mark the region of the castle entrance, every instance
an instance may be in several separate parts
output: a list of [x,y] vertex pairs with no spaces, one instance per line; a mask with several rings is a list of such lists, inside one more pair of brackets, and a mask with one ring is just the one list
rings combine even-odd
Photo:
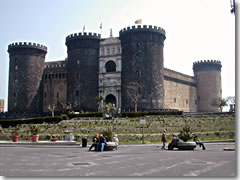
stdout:
[[110,103],[115,104],[116,107],[116,97],[114,95],[110,94],[106,96],[105,100],[106,104]]

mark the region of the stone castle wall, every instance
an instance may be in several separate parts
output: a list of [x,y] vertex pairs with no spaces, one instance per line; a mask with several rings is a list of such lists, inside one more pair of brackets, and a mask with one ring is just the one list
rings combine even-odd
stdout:
[[164,68],[164,105],[166,109],[176,109],[181,110],[185,112],[196,112],[197,110],[197,87],[196,81],[194,77],[183,74],[166,68]]

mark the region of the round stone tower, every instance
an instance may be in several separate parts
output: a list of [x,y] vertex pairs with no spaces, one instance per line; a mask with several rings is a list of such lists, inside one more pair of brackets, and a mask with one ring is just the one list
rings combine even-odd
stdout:
[[212,60],[207,60],[202,61],[198,61],[193,64],[193,67],[194,75],[197,81],[198,111],[199,112],[219,112],[220,110],[216,103],[220,100],[222,99],[221,75],[221,68],[222,66],[220,61]]
[[122,72],[121,76],[122,96],[122,111],[132,111],[137,109],[138,111],[159,109],[163,108],[164,104],[164,79],[163,70],[164,64],[163,51],[165,36],[165,32],[162,28],[154,26],[138,25],[137,27],[133,26],[122,29],[119,33],[121,42],[122,50]]
[[8,111],[11,113],[41,113],[43,108],[42,99],[42,79],[44,67],[45,60],[45,56],[47,52],[47,47],[39,44],[33,43],[20,42],[18,43],[13,43],[8,46],[8,51],[10,59],[9,66],[9,81],[8,104]]
[[66,44],[68,53],[67,70],[67,101],[73,105],[73,110],[78,111],[81,109],[85,111],[97,111],[97,103],[95,98],[98,96],[98,83],[99,61],[99,54],[100,38],[100,34],[93,33],[76,33],[70,35],[66,37]]

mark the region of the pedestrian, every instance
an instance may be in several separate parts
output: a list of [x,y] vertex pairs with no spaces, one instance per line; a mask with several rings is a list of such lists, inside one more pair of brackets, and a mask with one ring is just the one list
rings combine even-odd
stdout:
[[113,138],[113,140],[115,143],[115,148],[117,151],[118,148],[119,140],[116,134],[115,134]]
[[193,141],[197,143],[196,144],[200,146],[201,148],[202,146],[202,150],[206,150],[206,149],[205,145],[201,142],[199,140],[197,136],[197,135],[194,134]]
[[104,134],[100,134],[100,143],[99,143],[101,150],[102,153],[104,149],[104,148],[106,145],[107,144],[106,139],[103,135]]
[[93,147],[94,147],[95,152],[97,149],[98,135],[95,135],[92,140],[93,143],[92,144],[89,149],[90,152]]
[[161,149],[164,150],[166,150],[166,146],[165,148],[167,140],[166,131],[167,130],[164,130],[162,134],[162,135],[161,139],[163,144]]
[[168,145],[168,150],[173,150],[173,149],[178,147],[178,144],[179,140],[176,135],[173,134],[173,136],[172,140]]

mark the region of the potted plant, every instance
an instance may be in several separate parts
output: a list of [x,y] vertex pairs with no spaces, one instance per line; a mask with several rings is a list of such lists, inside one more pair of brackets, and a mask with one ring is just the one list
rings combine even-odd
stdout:
[[12,138],[13,142],[17,142],[19,138],[19,130],[21,130],[17,127],[13,129],[12,132]]
[[34,125],[30,126],[30,131],[32,135],[32,141],[34,142],[38,142],[39,138],[40,127],[37,125]]

